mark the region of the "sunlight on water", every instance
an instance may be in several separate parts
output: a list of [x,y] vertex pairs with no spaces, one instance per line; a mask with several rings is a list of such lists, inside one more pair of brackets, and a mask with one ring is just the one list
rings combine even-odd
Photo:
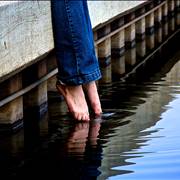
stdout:
[[180,105],[180,95],[177,95],[173,101],[168,104],[168,110],[161,115],[160,118],[161,120],[154,126],[143,131],[142,132],[146,133],[151,135],[147,135],[139,137],[138,140],[143,140],[147,142],[142,144],[141,148],[135,149],[131,151],[122,153],[120,156],[124,156],[128,162],[132,163],[132,165],[111,167],[111,170],[118,171],[125,171],[130,172],[130,174],[122,175],[117,175],[109,177],[108,179],[131,179],[135,178],[140,179],[179,179],[180,171],[179,169],[180,165],[180,145],[178,142],[180,137],[180,133],[179,129],[180,125],[180,113],[179,109]]
[[180,136],[180,91],[180,61],[178,61],[167,75],[160,80],[161,83],[156,82],[157,86],[152,83],[151,88],[153,87],[153,92],[148,93],[148,98],[143,98],[145,102],[136,108],[135,114],[127,118],[132,120],[132,122],[124,127],[117,128],[114,133],[114,136],[110,137],[107,144],[103,150],[103,158],[101,167],[99,168],[102,173],[98,179],[110,179],[114,180],[119,179],[165,179],[179,179],[180,173],[180,143],[178,143]]

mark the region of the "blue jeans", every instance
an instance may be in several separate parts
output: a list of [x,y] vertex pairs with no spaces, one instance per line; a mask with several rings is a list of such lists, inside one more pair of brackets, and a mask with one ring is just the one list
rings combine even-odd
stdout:
[[83,84],[100,79],[101,77],[101,73],[99,68],[99,64],[95,54],[94,43],[92,28],[88,10],[87,1],[85,0],[51,0],[52,23],[53,27],[54,39],[55,50],[58,68],[58,73],[57,78],[63,83],[70,85],[78,85]]

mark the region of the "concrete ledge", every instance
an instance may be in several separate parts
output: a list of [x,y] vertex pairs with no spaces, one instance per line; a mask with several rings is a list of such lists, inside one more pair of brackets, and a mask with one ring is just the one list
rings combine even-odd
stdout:
[[[40,59],[54,48],[53,35],[52,31],[51,16],[50,1],[1,1],[0,4],[0,62],[0,82],[1,82],[30,65],[34,63]],[[93,28],[95,28],[111,19],[115,17],[119,14],[137,6],[143,3],[145,1],[88,1],[89,9]]]
[[54,48],[53,39],[51,24],[50,1],[17,1],[15,2],[10,2],[2,3],[1,1],[0,8],[0,30],[1,28],[0,35],[0,77],[7,75],[18,69],[23,67],[30,63],[40,56],[41,56]]
[[115,18],[119,15],[123,13],[123,14],[128,13],[128,11],[139,6],[139,5],[143,5],[148,0],[140,1],[133,1],[122,0],[118,1],[88,1],[89,11],[91,19],[93,29],[95,29],[100,26],[111,20]]

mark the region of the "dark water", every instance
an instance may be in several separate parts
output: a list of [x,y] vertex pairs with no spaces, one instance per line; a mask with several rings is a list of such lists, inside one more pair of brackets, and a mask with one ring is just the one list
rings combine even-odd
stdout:
[[101,85],[99,89],[104,115],[100,118],[96,119],[92,119],[90,123],[76,123],[72,121],[68,115],[64,102],[60,102],[60,97],[56,94],[50,95],[49,104],[49,111],[40,122],[36,116],[27,116],[24,121],[24,130],[21,131],[11,136],[0,137],[0,177],[17,177],[32,178],[39,177],[43,178],[48,177],[52,179],[117,179],[149,179],[153,180],[180,179],[180,90],[180,51],[177,44],[175,49],[172,42],[166,48],[159,51],[152,58],[139,68],[125,80],[117,80],[112,83],[105,85]]

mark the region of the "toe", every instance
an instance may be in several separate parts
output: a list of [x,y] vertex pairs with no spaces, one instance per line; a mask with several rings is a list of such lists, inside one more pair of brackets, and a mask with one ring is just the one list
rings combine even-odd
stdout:
[[86,112],[83,116],[83,120],[85,121],[89,121],[90,120],[88,112],[87,114]]
[[79,120],[79,114],[75,112],[71,112],[71,114],[72,114],[74,119],[77,120]]
[[100,108],[96,108],[98,109],[94,109],[96,110],[94,111],[96,115],[101,115],[102,114],[102,110]]

